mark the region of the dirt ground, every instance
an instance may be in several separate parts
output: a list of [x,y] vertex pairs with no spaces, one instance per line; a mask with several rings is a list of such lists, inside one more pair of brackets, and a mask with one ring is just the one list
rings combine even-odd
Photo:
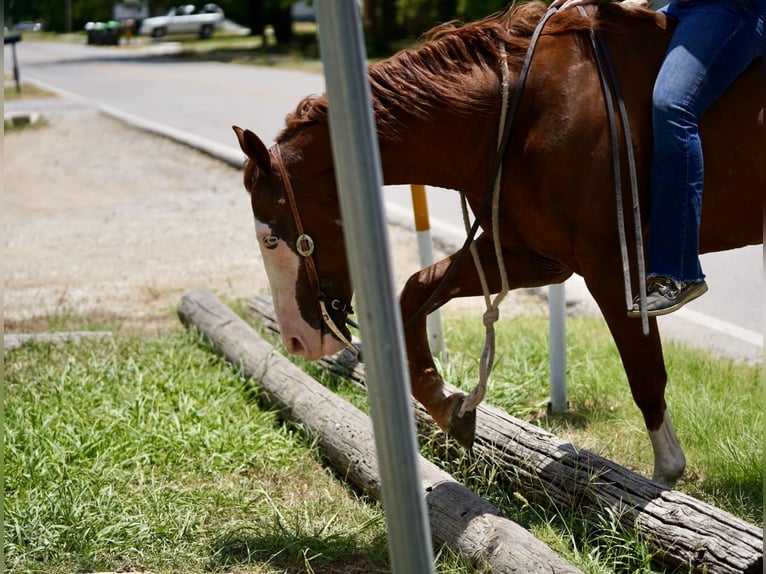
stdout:
[[247,198],[235,170],[173,142],[134,130],[87,107],[44,111],[41,125],[5,135],[5,330],[34,329],[35,321],[41,316],[81,314],[115,320],[130,328],[145,329],[166,321],[181,292],[194,287],[207,287],[222,296],[240,296],[265,287],[254,270],[257,254],[247,240],[253,234],[247,211]]
[[[269,292],[255,239],[248,197],[242,185],[240,171],[178,143],[129,127],[83,104],[61,101],[43,106],[39,125],[5,134],[4,149],[5,286],[4,293],[5,332],[39,331],[50,327],[45,317],[85,316],[121,325],[122,330],[148,332],[163,328],[176,321],[174,310],[182,293],[192,288],[208,288],[226,301]],[[416,239],[412,231],[391,225],[390,235],[397,286],[418,268]],[[34,110],[35,100],[24,103]]]

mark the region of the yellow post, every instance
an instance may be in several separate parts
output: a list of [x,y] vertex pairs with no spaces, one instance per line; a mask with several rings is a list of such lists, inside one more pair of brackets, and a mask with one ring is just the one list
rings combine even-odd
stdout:
[[[420,266],[424,268],[434,264],[434,259],[425,185],[411,184],[411,193],[415,227],[418,243]],[[428,315],[427,320],[430,347],[433,355],[439,356],[443,361],[446,357],[446,350],[444,344],[443,328],[439,309]]]
[[430,231],[430,226],[427,199],[426,193],[424,185],[412,184],[411,189],[415,227],[416,231]]

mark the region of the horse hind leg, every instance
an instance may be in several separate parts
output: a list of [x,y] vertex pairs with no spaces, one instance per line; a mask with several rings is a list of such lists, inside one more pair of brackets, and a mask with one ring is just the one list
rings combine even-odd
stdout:
[[673,486],[681,476],[685,468],[685,457],[672,424],[664,397],[667,377],[656,319],[650,318],[650,332],[648,336],[643,335],[640,320],[627,317],[621,289],[605,280],[591,281],[585,280],[600,307],[619,351],[635,403],[641,411],[647,428],[654,456],[653,480],[668,486]]
[[653,480],[671,487],[676,483],[683,473],[685,468],[685,458],[666,408],[663,417],[663,421],[657,430],[649,430],[649,435],[653,450],[654,460]]

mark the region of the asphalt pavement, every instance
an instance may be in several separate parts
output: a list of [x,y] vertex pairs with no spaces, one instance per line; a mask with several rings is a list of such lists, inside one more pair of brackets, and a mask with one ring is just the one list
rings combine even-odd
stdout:
[[[137,126],[182,141],[236,165],[241,165],[242,157],[231,128],[234,124],[253,129],[268,145],[283,127],[285,117],[303,97],[325,91],[322,74],[260,66],[252,66],[183,60],[174,56],[179,46],[171,42],[152,43],[139,46],[101,47],[62,43],[21,41],[16,47],[22,81],[29,81],[73,98],[84,99],[108,113]],[[678,312],[659,320],[664,335],[749,362],[762,361],[763,343],[763,251],[760,245],[721,253],[704,255],[702,261],[710,288],[709,293]],[[457,194],[437,188],[428,188],[433,233],[443,244],[456,246],[462,243],[463,234]],[[405,186],[387,187],[385,195],[389,216],[398,221],[409,222],[409,188]],[[567,299],[581,308],[596,308],[579,277],[567,281]],[[25,106],[23,101],[5,103],[5,113]],[[5,70],[13,69],[9,52],[5,50]]]

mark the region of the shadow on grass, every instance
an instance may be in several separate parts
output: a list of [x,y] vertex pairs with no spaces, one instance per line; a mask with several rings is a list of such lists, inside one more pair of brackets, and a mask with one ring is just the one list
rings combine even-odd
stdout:
[[710,476],[703,478],[690,476],[683,479],[687,485],[685,490],[691,495],[706,501],[724,510],[735,514],[755,525],[761,524],[763,513],[763,475],[758,472],[739,472],[732,475],[722,476]]
[[213,557],[207,568],[214,570],[227,569],[233,567],[254,564],[267,564],[284,572],[293,573],[301,572],[354,574],[384,572],[388,572],[387,557],[387,548],[385,538],[376,538],[366,544],[360,542],[355,534],[341,534],[313,535],[301,532],[299,528],[294,531],[279,529],[269,532],[260,532],[255,529],[246,528],[233,531],[216,540],[212,549]]

